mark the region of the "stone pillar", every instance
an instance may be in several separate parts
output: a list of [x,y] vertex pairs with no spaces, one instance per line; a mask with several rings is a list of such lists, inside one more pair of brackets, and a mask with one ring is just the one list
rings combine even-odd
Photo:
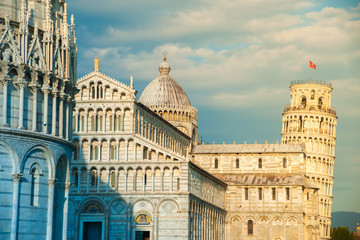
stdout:
[[106,132],[106,112],[107,111],[103,110],[103,114],[102,118],[103,120],[102,125],[103,123],[102,129],[103,127],[103,132]]
[[87,181],[86,188],[86,192],[89,192],[89,182],[90,174],[90,170],[87,170]]
[[107,169],[106,173],[107,175],[107,181],[106,188],[106,192],[109,192],[109,181],[110,173]]
[[157,240],[158,238],[158,216],[159,212],[157,211],[155,211],[154,214],[154,239]]
[[33,104],[32,109],[33,107],[32,114],[32,131],[36,131],[37,129],[37,91],[38,93],[37,88],[36,86],[33,86],[32,91],[33,89]]
[[[65,138],[68,140],[71,140],[72,138],[72,132],[73,134],[72,127],[73,123],[71,122],[73,121],[72,114],[72,102],[70,96],[66,103],[66,121],[65,119],[66,127],[66,134]],[[76,123],[77,125],[77,122]]]
[[128,185],[127,187],[128,172],[124,172],[126,173],[123,175],[125,175],[124,186],[124,191],[127,192],[128,188],[127,190]]
[[100,177],[101,171],[97,170],[97,191],[99,194],[100,186]]
[[19,188],[21,179],[23,176],[23,174],[13,174],[13,197],[11,221],[11,229],[10,238],[11,240],[15,240],[17,239],[18,225],[18,218],[19,198]]
[[19,87],[20,91],[19,114],[19,124],[18,128],[21,129],[25,128],[24,127],[24,94],[24,89],[26,85],[26,81],[24,79],[20,78],[17,83]]
[[67,235],[68,217],[68,207],[69,191],[71,184],[70,182],[66,182],[65,185],[65,199],[63,213],[63,223],[62,236],[62,240],[67,240]]
[[78,171],[78,190],[77,188],[78,193],[80,193],[81,179],[81,171]]
[[48,96],[51,88],[48,85],[41,88],[42,92],[43,90],[44,96],[44,107],[43,124],[42,122],[43,130],[41,130],[45,133],[48,133]]
[[116,153],[115,151],[116,157],[116,161],[119,161],[119,146],[120,142],[116,142]]
[[9,126],[7,122],[7,108],[8,102],[7,104],[8,92],[8,86],[9,82],[8,77],[4,77],[4,80],[2,81],[3,87],[3,118],[3,126]]
[[52,130],[51,134],[55,136],[56,136],[56,128],[57,112],[57,96],[58,92],[55,88],[52,93],[53,93],[53,99],[52,116]]
[[152,191],[156,190],[155,189],[155,171],[152,171]]
[[125,161],[128,161],[128,142],[126,139],[125,144]]
[[84,118],[85,124],[85,131],[87,134],[88,130],[88,113],[86,110]]
[[170,176],[170,192],[174,191],[173,190],[173,171],[171,171]]
[[48,182],[49,182],[48,187],[49,187],[48,198],[48,203],[47,222],[47,230],[46,239],[48,240],[52,240],[53,228],[53,220],[54,202],[54,191],[56,180],[54,179],[49,179]]
[[[64,99],[65,95],[63,92],[60,96],[59,103],[59,137],[63,138],[64,129],[64,115],[63,117],[64,109]],[[66,126],[65,128],[67,128],[68,122],[66,122]],[[65,132],[68,133],[68,131]],[[67,133],[66,135],[68,135]],[[65,107],[66,109],[66,106]]]

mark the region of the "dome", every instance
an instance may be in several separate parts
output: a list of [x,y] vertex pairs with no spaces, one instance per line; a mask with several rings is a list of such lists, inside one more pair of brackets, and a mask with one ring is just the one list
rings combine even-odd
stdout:
[[154,106],[160,105],[183,106],[191,106],[190,102],[184,90],[173,78],[169,76],[170,69],[170,64],[166,62],[166,57],[163,62],[159,65],[160,76],[154,79],[145,89],[141,95],[139,99],[140,102],[149,107]]

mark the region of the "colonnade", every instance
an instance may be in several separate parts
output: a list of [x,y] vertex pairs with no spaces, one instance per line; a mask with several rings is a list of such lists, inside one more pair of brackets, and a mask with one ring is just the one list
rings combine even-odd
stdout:
[[325,134],[334,137],[336,136],[336,125],[335,118],[326,118],[322,117],[303,114],[292,114],[287,116],[283,118],[282,125],[282,133],[293,133],[297,132],[306,133]]
[[[121,100],[128,99],[129,97],[126,93],[125,91],[121,91],[121,88],[116,87],[114,86],[110,87],[110,85],[106,84],[105,85],[100,81],[91,81],[86,84],[82,84],[78,86],[80,91],[78,94],[79,101],[84,101],[93,99],[104,100]],[[97,73],[104,76],[107,78],[110,78],[99,72]],[[123,83],[117,82],[118,84],[122,84]]]
[[[30,130],[36,132],[41,132],[67,139],[71,138],[72,131],[71,127],[72,115],[72,97],[64,92],[65,86],[65,82],[60,88],[56,85],[60,85],[59,80],[49,75],[40,75],[36,72],[26,72],[21,73],[13,70],[8,74],[15,75],[11,77],[4,75],[0,76],[0,83],[2,86],[2,125],[6,127],[16,128]],[[14,89],[19,93],[9,95],[8,92]],[[10,79],[16,79],[11,82]],[[56,82],[49,85],[50,82]],[[14,111],[18,108],[18,112]]]
[[330,160],[329,158],[324,158],[318,157],[312,156],[314,157],[307,156],[306,159],[306,167],[308,172],[324,174],[325,175],[333,175],[334,160]]
[[179,192],[181,189],[181,173],[179,165],[158,165],[150,167],[151,166],[144,167],[143,165],[135,166],[131,165],[118,167],[114,166],[80,166],[72,168],[71,176],[72,174],[72,187],[71,192],[76,193],[84,193],[95,192],[99,193],[110,192],[130,193],[137,192]]
[[190,204],[190,227],[189,232],[190,238],[188,239],[195,240],[218,240],[225,239],[225,220],[226,212],[223,210],[214,208],[214,207],[200,201],[192,200]]

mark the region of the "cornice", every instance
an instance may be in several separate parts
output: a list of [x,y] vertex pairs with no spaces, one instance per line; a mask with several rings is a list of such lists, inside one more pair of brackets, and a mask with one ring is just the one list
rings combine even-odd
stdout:
[[46,134],[38,132],[34,132],[26,130],[19,130],[17,129],[0,127],[0,134],[5,134],[9,135],[26,137],[44,140],[47,141],[58,143],[62,145],[64,145],[72,150],[75,150],[75,147],[71,142],[61,138]]

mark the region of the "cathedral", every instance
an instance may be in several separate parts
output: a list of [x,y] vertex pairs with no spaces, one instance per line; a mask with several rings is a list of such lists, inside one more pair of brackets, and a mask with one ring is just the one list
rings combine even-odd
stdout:
[[95,58],[93,71],[77,80],[76,74],[77,54],[74,17],[67,23],[67,6],[64,0],[19,0],[0,3],[0,211],[0,239],[139,240],[192,239],[220,240],[261,239],[265,240],[330,239],[332,192],[337,118],[335,109],[331,107],[331,83],[308,80],[290,82],[290,104],[285,106],[282,117],[281,143],[272,144],[206,144],[198,141],[198,112],[179,83],[170,76],[171,68],[166,56],[158,66],[159,74],[137,97],[133,77],[126,84],[99,71],[99,59]]

